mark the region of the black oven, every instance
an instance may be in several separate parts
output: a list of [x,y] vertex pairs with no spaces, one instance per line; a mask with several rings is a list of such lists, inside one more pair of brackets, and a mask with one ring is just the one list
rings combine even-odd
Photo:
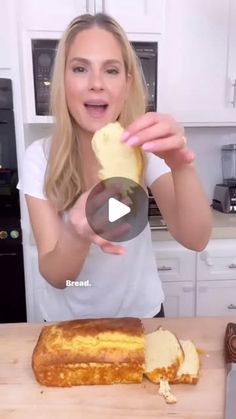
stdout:
[[[50,89],[53,66],[57,48],[58,40],[54,39],[33,39],[31,44],[32,50],[33,73],[34,81],[35,105],[35,111],[36,115],[49,115],[49,107]],[[148,92],[148,98],[147,111],[155,111],[157,108],[157,85],[158,73],[157,69],[158,67],[158,42],[131,42],[132,45],[140,61],[142,68]]]
[[1,275],[0,288],[0,323],[19,322],[26,322],[26,307],[23,256],[21,227],[20,224],[20,213],[19,194],[16,187],[18,179],[17,168],[16,145],[13,105],[12,84],[10,79],[0,79],[0,271]]

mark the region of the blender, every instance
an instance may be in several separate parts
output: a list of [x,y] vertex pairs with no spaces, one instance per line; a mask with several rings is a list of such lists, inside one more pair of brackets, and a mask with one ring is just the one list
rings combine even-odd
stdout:
[[226,213],[236,213],[236,144],[229,144],[221,147],[221,158],[222,164],[223,184],[217,184],[214,189],[213,208]]

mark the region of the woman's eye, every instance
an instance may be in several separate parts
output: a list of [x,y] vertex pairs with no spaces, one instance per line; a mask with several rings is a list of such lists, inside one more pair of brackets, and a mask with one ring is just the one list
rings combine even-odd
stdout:
[[111,69],[107,69],[107,73],[110,74],[111,74],[115,75],[119,73],[119,71],[118,70],[114,68],[109,68]]
[[77,66],[73,68],[73,72],[78,73],[83,73],[87,70],[83,67],[81,66]]

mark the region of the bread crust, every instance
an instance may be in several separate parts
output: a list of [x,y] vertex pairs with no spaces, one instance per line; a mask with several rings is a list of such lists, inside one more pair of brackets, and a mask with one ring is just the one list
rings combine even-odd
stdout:
[[115,319],[88,319],[68,321],[43,327],[32,355],[32,367],[37,380],[42,384],[50,386],[68,386],[84,384],[138,383],[142,381],[144,368],[144,333],[143,326],[140,319],[134,318],[119,318]]

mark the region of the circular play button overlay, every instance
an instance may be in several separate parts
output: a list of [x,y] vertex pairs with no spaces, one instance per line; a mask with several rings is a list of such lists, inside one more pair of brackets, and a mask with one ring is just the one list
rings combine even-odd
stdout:
[[94,232],[101,237],[107,240],[115,242],[121,242],[133,239],[142,232],[148,222],[148,196],[146,191],[137,183],[127,178],[119,177],[112,177],[100,182],[93,188],[88,197],[86,204],[86,215],[88,223]]

